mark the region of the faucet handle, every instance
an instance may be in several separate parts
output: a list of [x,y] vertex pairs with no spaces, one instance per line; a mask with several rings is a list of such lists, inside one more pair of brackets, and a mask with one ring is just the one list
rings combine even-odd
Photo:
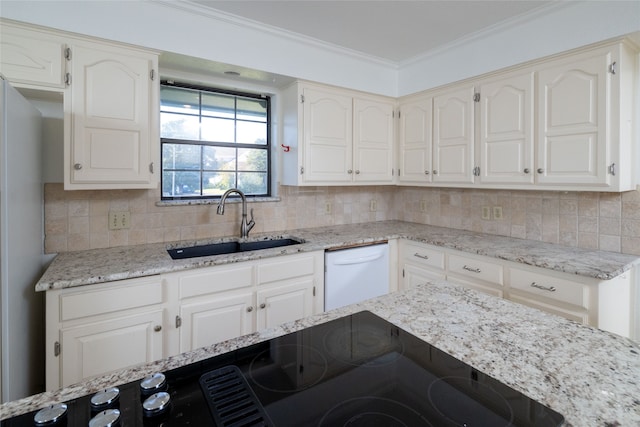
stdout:
[[247,225],[247,232],[251,230],[255,225],[253,208],[251,208],[250,211],[250,220]]

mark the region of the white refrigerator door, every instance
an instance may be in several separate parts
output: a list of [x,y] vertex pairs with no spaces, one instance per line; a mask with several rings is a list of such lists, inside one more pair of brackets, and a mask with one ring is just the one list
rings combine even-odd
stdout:
[[326,252],[325,257],[325,310],[328,310],[359,302],[364,300],[385,294],[389,292],[389,255],[388,244],[378,244],[369,246]]
[[42,272],[43,260],[43,192],[41,158],[41,113],[5,81],[1,79],[0,100],[0,282],[1,390],[0,401],[10,401],[30,395],[43,388],[44,362],[42,351],[44,340],[43,294],[35,292],[34,286]]

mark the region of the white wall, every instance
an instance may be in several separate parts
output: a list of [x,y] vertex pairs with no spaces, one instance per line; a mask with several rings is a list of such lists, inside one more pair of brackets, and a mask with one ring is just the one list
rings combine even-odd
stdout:
[[640,1],[586,1],[564,2],[542,13],[535,12],[507,26],[502,25],[405,64],[391,64],[316,44],[312,44],[281,33],[259,31],[255,27],[182,3],[167,1],[30,1],[2,0],[0,16],[12,19],[94,36],[289,76],[391,96],[402,96],[569,49],[640,30]]
[[461,41],[400,67],[398,95],[402,96],[486,73],[531,60],[558,53],[604,40],[640,31],[640,1],[603,1],[573,2],[559,5],[549,13],[534,13],[514,22],[509,26],[486,32],[471,39]]

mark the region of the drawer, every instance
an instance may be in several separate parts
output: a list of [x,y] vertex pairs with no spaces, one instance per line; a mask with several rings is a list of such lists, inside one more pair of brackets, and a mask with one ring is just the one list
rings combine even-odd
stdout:
[[179,295],[180,299],[209,294],[234,289],[253,286],[253,263],[241,263],[193,270],[191,273],[179,273],[178,277]]
[[313,275],[316,269],[317,261],[318,253],[305,254],[280,257],[268,260],[262,260],[257,267],[257,280],[258,284],[264,284],[304,276]]
[[530,295],[547,298],[581,307],[588,308],[588,286],[578,282],[566,280],[548,275],[516,268],[510,268],[509,275],[509,285],[511,289],[525,292]]
[[112,282],[107,285],[94,285],[67,292],[63,291],[60,295],[60,321],[66,321],[86,317],[110,313],[163,303],[163,296],[160,276],[153,276],[152,278],[134,279]]
[[443,271],[445,267],[444,261],[445,257],[444,252],[435,248],[425,245],[417,243],[405,241],[403,244],[403,261],[419,265],[435,268]]
[[462,276],[474,280],[479,280],[499,285],[503,285],[503,269],[502,265],[489,262],[483,259],[468,257],[456,254],[449,254],[448,259],[448,270],[450,274]]

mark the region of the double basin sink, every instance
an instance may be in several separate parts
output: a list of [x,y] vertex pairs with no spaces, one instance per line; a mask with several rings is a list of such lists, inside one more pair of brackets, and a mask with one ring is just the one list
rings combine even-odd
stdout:
[[303,240],[292,238],[269,238],[267,239],[252,241],[231,241],[214,243],[202,245],[169,249],[167,251],[172,259],[183,259],[216,255],[229,254],[288,246],[304,243]]

